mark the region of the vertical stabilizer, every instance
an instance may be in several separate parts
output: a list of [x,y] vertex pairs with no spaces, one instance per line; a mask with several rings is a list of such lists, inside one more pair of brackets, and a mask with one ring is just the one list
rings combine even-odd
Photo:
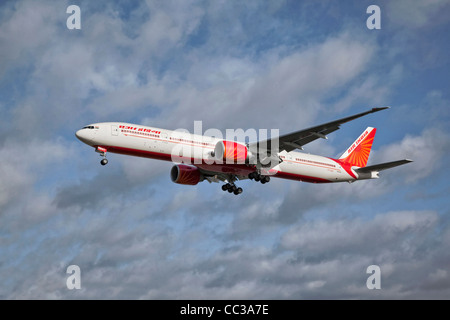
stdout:
[[367,165],[368,160],[374,138],[376,132],[376,128],[368,127],[355,141],[346,151],[339,159],[342,162],[350,164],[351,166],[364,167]]

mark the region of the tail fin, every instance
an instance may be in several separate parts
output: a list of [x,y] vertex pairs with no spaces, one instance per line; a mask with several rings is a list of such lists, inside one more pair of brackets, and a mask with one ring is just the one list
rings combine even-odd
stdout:
[[364,167],[368,164],[367,163],[376,131],[376,128],[368,127],[355,141],[346,151],[343,155],[339,158],[342,162],[350,164],[351,166]]

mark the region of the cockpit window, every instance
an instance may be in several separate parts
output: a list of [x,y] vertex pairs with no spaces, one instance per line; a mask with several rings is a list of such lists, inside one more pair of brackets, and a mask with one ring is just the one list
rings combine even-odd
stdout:
[[94,129],[94,126],[86,126],[81,129]]

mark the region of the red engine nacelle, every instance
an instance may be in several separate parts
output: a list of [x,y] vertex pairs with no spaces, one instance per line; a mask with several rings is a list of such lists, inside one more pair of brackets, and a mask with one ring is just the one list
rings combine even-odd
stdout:
[[174,165],[171,170],[170,174],[171,180],[175,183],[187,185],[194,185],[198,184],[201,180],[202,176],[198,168],[193,166],[178,164],[180,165]]
[[242,144],[236,142],[223,140],[218,142],[215,147],[214,154],[215,158],[220,161],[224,160],[226,164],[227,163],[231,163],[235,164],[236,163],[243,164],[248,159],[251,154],[246,146]]

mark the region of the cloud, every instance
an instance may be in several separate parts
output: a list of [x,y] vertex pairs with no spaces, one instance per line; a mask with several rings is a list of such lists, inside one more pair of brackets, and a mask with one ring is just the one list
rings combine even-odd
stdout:
[[403,180],[408,183],[415,182],[430,176],[431,173],[438,171],[442,162],[443,157],[449,153],[450,147],[450,136],[445,132],[436,128],[429,128],[424,130],[420,136],[406,135],[402,141],[384,146],[374,154],[373,163],[393,161],[393,159],[412,159],[414,162],[402,168],[396,169],[397,173],[403,176]]
[[0,76],[4,76],[4,74],[8,69],[28,64],[30,60],[37,52],[42,52],[47,44],[57,37],[57,23],[61,21],[56,13],[57,11],[64,13],[65,9],[62,4],[52,5],[44,2],[38,3],[21,1],[21,2],[8,3],[2,6],[3,16],[2,22],[0,25],[0,43],[2,44],[0,50],[2,58],[0,66]]
[[59,164],[70,156],[72,152],[71,148],[66,145],[63,140],[46,141],[32,140],[26,143],[18,144],[14,141],[7,140],[0,149],[2,156],[2,160],[0,163],[0,172],[4,182],[0,187],[0,208],[4,209],[19,199],[23,199],[24,195],[32,190],[32,185],[43,176],[51,165]]
[[448,8],[449,3],[448,0],[436,0],[424,2],[417,0],[411,1],[399,0],[401,1],[387,2],[388,9],[386,11],[391,23],[400,25],[407,28],[412,28],[416,29],[430,26],[437,23],[442,19],[436,18],[443,12],[444,8]]
[[302,255],[308,256],[311,255],[319,256],[325,252],[338,252],[343,249],[348,253],[355,250],[360,252],[363,248],[374,255],[379,248],[385,249],[394,239],[397,246],[399,239],[403,237],[407,238],[413,231],[418,238],[421,230],[428,230],[436,225],[438,218],[437,214],[433,212],[406,212],[393,212],[375,216],[372,221],[364,221],[359,219],[331,221],[312,221],[298,226],[288,231],[281,240],[281,245],[285,248],[292,250],[301,250]]
[[[366,69],[374,49],[369,42],[355,40],[344,34],[338,37],[330,37],[323,42],[293,53],[284,54],[270,51],[256,62],[251,61],[247,56],[237,59],[233,57],[223,56],[216,57],[211,61],[208,57],[194,56],[195,62],[188,74],[188,82],[165,91],[171,104],[175,102],[176,106],[164,109],[162,115],[167,116],[162,125],[170,126],[174,124],[178,127],[189,128],[194,120],[199,120],[199,116],[209,125],[217,127],[217,119],[221,119],[219,129],[240,127],[245,128],[252,124],[259,127],[295,129],[310,122],[322,108],[321,103],[323,93],[338,88],[350,81]],[[280,111],[288,115],[295,115],[296,122],[292,122],[290,117],[275,117]],[[173,85],[174,81],[162,84],[166,88]],[[146,119],[143,123],[152,123],[154,119]],[[203,113],[205,107],[210,111]],[[171,80],[170,77],[163,80]],[[192,115],[186,118],[186,114]],[[239,113],[239,117],[233,116]]]
[[[305,223],[292,228],[285,233],[281,240],[281,246],[287,249],[298,251],[297,264],[322,264],[326,261],[336,263],[322,279],[327,283],[323,289],[327,290],[327,285],[337,280],[333,276],[339,275],[339,283],[335,283],[332,288],[341,288],[340,297],[370,297],[369,293],[362,282],[358,290],[352,291],[357,281],[351,280],[353,272],[360,275],[355,278],[363,279],[363,271],[371,264],[380,265],[382,277],[382,291],[380,297],[388,298],[393,297],[415,297],[417,288],[421,285],[422,279],[427,280],[426,270],[433,265],[440,265],[439,259],[434,259],[435,255],[441,253],[440,245],[435,246],[433,252],[428,252],[424,243],[431,241],[442,241],[441,237],[436,237],[435,230],[438,224],[443,222],[435,212],[427,211],[400,211],[375,215],[373,219],[367,221],[360,218],[330,221],[318,220]],[[405,270],[414,271],[418,274],[424,274],[418,279],[409,279],[403,275]],[[439,293],[430,289],[430,297]],[[447,291],[448,286],[443,285]],[[441,271],[439,275],[444,276]],[[437,276],[433,274],[432,278]],[[423,260],[426,255],[427,259]]]
[[[64,224],[74,238],[66,239],[73,244],[78,243],[75,258],[68,257],[58,263],[41,261],[41,268],[28,275],[33,278],[36,274],[47,275],[31,285],[24,283],[9,297],[73,298],[79,297],[90,298],[101,297],[116,299],[140,298],[151,299],[247,299],[254,296],[263,299],[303,299],[335,297],[348,298],[373,298],[372,292],[365,287],[366,268],[373,263],[381,267],[382,287],[378,297],[389,298],[395,297],[416,298],[418,289],[424,290],[432,298],[449,289],[446,281],[448,277],[440,261],[444,262],[450,258],[441,245],[436,245],[429,249],[423,244],[429,241],[441,243],[442,237],[435,237],[436,227],[444,221],[433,211],[400,211],[380,214],[366,221],[357,217],[346,221],[328,221],[318,220],[295,225],[283,233],[278,247],[271,247],[243,245],[226,246],[205,256],[197,249],[193,249],[192,245],[201,243],[207,233],[202,231],[188,243],[179,241],[186,238],[187,234],[170,231],[164,224],[151,223],[149,219],[141,220],[139,228],[134,228],[132,234],[123,228],[127,218],[123,213],[112,213],[117,219],[107,224],[99,215],[84,228],[73,222]],[[77,293],[65,289],[65,268],[72,263],[78,264],[82,271],[82,290]],[[59,246],[48,239],[37,246],[36,250],[56,258],[51,252]]]

